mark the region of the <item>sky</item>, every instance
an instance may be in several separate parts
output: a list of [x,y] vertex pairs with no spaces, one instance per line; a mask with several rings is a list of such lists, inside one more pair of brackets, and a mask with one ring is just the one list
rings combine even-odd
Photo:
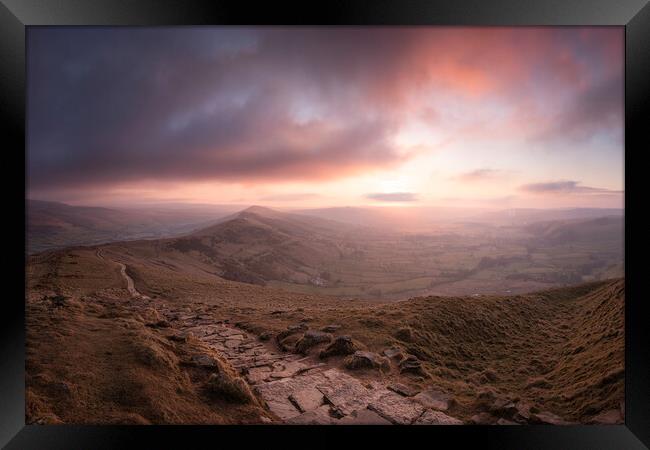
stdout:
[[624,192],[623,27],[466,28],[462,27],[359,28],[193,27],[149,28],[35,27],[28,30],[27,178],[29,198],[87,205],[124,205],[150,203],[254,204],[281,207],[373,206],[449,206],[495,208],[623,207]]

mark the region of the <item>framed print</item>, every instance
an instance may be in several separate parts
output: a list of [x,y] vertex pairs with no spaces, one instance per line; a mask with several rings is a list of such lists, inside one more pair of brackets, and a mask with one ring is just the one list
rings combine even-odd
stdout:
[[638,240],[639,209],[640,156],[647,145],[650,8],[644,1],[604,2],[427,2],[255,7],[229,2],[4,1],[2,8],[2,116],[15,145],[6,145],[7,240],[5,285],[13,287],[4,304],[1,443],[9,449],[54,448],[190,447],[228,439],[336,445],[351,436],[397,444],[413,438],[473,448],[645,449],[650,443],[648,341]]

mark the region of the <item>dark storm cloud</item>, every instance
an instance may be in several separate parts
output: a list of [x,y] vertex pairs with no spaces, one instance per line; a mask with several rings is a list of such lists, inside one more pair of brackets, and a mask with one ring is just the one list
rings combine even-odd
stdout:
[[418,196],[414,193],[404,192],[396,192],[394,193],[370,193],[365,196],[367,198],[373,200],[385,202],[414,202],[418,200]]
[[[393,52],[396,60],[407,38],[393,40],[384,33],[340,33],[326,39],[326,32],[304,30],[299,36],[278,31],[254,32],[246,29],[214,30],[170,30],[34,29],[29,34],[29,164],[31,185],[78,185],[157,178],[191,179],[326,178],[366,168],[388,166],[402,159],[386,141],[395,124],[391,114],[369,115],[349,102],[364,89],[373,89],[372,79],[378,77],[381,61]],[[346,90],[346,97],[332,95],[333,91],[339,92]],[[364,55],[364,64],[359,63],[358,54]],[[345,109],[345,121],[339,118]]]
[[[394,138],[420,89],[427,87],[454,93],[454,99],[473,109],[481,106],[483,97],[491,95],[506,103],[528,100],[521,92],[534,88],[539,98],[549,98],[561,87],[584,86],[584,106],[568,100],[567,115],[549,126],[559,132],[586,129],[606,116],[615,95],[595,82],[612,78],[598,72],[603,65],[600,47],[614,36],[609,30],[581,33],[540,29],[378,28],[207,28],[150,29],[132,28],[35,28],[28,31],[28,179],[31,189],[72,188],[146,181],[188,181],[221,180],[243,182],[330,179],[398,166],[417,151],[396,147]],[[596,81],[585,78],[587,74],[596,74]],[[543,77],[537,84],[531,74]]]

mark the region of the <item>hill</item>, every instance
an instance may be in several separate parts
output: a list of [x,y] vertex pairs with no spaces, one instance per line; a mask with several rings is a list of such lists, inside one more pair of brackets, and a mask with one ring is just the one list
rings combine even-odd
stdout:
[[[226,347],[204,348],[201,340],[177,338],[187,325],[195,337],[205,334],[208,343],[213,324],[225,324],[262,339],[274,338],[260,347],[250,347],[264,351],[291,349],[308,331],[330,327],[333,336],[346,335],[365,349],[376,354],[392,351],[422,368],[413,373],[403,372],[401,360],[393,358],[383,370],[348,368],[345,357],[327,358],[326,367],[349,375],[363,383],[400,384],[417,391],[436,390],[454,400],[446,413],[465,421],[496,421],[507,402],[530,405],[530,411],[541,411],[566,421],[589,422],[620,408],[624,385],[624,281],[619,279],[513,296],[421,297],[395,302],[353,300],[293,293],[287,291],[225,280],[190,266],[156,264],[154,255],[147,260],[128,246],[112,244],[98,248],[80,248],[34,255],[28,261],[27,348],[28,420],[75,422],[206,423],[261,421],[260,416],[282,421],[258,397],[243,403],[233,402],[229,388],[210,395],[210,368],[197,367],[192,355],[212,355],[229,375],[224,384],[245,391],[237,375],[240,359]],[[131,297],[119,269],[123,265],[143,298]],[[320,363],[317,350],[308,355],[315,365]]]
[[232,207],[192,207],[188,206],[178,207],[168,206],[133,208],[109,208],[85,206],[73,206],[62,203],[36,200],[27,200],[26,206],[27,218],[27,232],[28,254],[45,250],[77,245],[93,245],[108,242],[132,239],[157,238],[185,233],[204,227],[232,211]]

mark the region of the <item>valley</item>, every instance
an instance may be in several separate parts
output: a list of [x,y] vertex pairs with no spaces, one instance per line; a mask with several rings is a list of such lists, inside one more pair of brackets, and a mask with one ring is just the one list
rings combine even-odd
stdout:
[[[267,280],[259,267],[248,275],[240,269],[256,267],[245,259],[265,253],[287,258],[281,267],[288,273],[314,275],[303,268],[357,249],[362,235],[386,253],[386,237],[377,230],[361,230],[319,221],[319,239],[312,240],[314,223],[257,210],[184,237],[70,248],[29,256],[27,316],[28,416],[29,423],[348,423],[508,424],[527,423],[621,423],[624,382],[624,279],[611,279],[521,294],[418,295],[404,300],[323,295],[315,287],[304,293],[280,288]],[[447,238],[447,249],[468,244]],[[338,248],[328,244],[340,238]],[[275,216],[260,218],[260,212]]]

